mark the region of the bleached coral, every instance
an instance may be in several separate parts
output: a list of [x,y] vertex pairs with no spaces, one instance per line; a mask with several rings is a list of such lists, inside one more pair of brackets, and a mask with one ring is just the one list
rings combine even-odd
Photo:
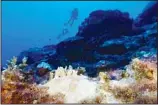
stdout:
[[[76,69],[75,71],[71,66],[69,68],[65,67],[66,68],[60,67],[58,67],[54,74],[53,73],[51,74],[55,77],[51,79],[45,84],[40,86],[47,87],[48,87],[48,93],[52,95],[57,93],[59,92],[65,95],[64,99],[65,101],[65,103],[114,103],[120,103],[121,101],[115,98],[116,97],[112,94],[113,93],[107,90],[109,89],[105,90],[106,85],[108,89],[108,84],[110,80],[108,76],[104,73],[101,72],[99,75],[101,79],[100,78],[100,82],[93,81],[86,76],[82,75],[77,75]],[[105,82],[105,86],[104,84]]]
[[[49,104],[56,103],[109,103],[156,103],[157,101],[157,61],[133,59],[131,63],[127,65],[126,70],[100,72],[98,78],[91,78],[83,75],[85,68],[81,68],[73,69],[72,66],[67,67],[63,68],[64,67],[59,67],[55,70],[49,71],[49,79],[46,83],[42,84],[31,83],[25,80],[29,79],[23,76],[25,75],[21,71],[22,69],[16,63],[16,56],[9,62],[13,62],[8,64],[8,68],[2,71],[2,90],[1,94],[2,98],[2,103],[7,104],[19,103],[24,104],[33,104],[31,103],[37,104],[41,103],[45,104],[45,103]],[[118,78],[116,78],[111,80],[110,76],[114,76]],[[22,64],[26,64],[25,58]]]
[[68,103],[75,103],[79,102],[84,99],[89,98],[95,97],[96,93],[97,85],[95,82],[91,81],[89,81],[87,77],[82,75],[77,75],[77,71],[72,69],[71,65],[67,70],[66,66],[65,68],[61,67],[57,67],[59,68],[55,71],[55,75],[54,78],[49,81],[45,84],[42,86],[49,87],[48,92],[48,93],[53,94],[60,92],[60,93],[65,94],[65,102]]

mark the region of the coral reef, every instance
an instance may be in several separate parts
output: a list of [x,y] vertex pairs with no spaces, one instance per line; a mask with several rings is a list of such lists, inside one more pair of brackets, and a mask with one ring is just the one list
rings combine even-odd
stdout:
[[[126,66],[126,70],[118,70],[102,72],[99,73],[98,79],[88,77],[83,74],[77,73],[79,72],[84,73],[82,72],[86,69],[82,67],[73,70],[72,66],[67,67],[63,68],[64,67],[58,67],[58,69],[49,72],[49,79],[44,83],[38,84],[34,81],[33,83],[25,80],[23,72],[19,72],[23,69],[19,69],[19,65],[16,64],[16,56],[10,62],[11,65],[2,72],[2,90],[1,95],[3,104],[31,104],[48,103],[46,104],[56,103],[60,104],[65,103],[83,103],[81,104],[90,103],[98,103],[96,104],[105,103],[157,103],[157,64],[156,66],[157,61],[150,59],[141,59],[136,58],[132,60],[130,64]],[[115,76],[114,75],[118,77],[114,79],[111,79],[111,76]]]
[[[101,10],[97,10],[90,13],[89,17],[85,19],[85,20],[81,25],[77,34],[77,36],[88,37],[94,37],[92,36],[96,37],[102,35],[106,33],[109,33],[105,35],[107,36],[105,37],[117,37],[122,35],[127,34],[132,31],[132,24],[133,20],[130,18],[128,13],[124,13],[118,10],[106,10],[108,11]],[[114,27],[116,28],[111,28]],[[99,32],[100,34],[97,33]]]
[[[126,83],[129,85],[123,86],[125,84],[121,83],[117,84],[119,85],[112,84],[110,84],[115,86],[112,86],[112,91],[114,94],[116,98],[121,98],[124,103],[143,103],[157,103],[157,98],[156,100],[157,94],[157,63],[156,61],[152,62],[149,60],[150,61],[140,60],[138,58],[134,58],[136,59],[133,59],[130,65],[128,65],[127,69],[127,73],[129,73],[129,77],[126,78]],[[132,78],[133,80],[133,82],[128,83],[128,78]],[[147,98],[150,101],[146,101]],[[119,81],[121,81],[120,79]]]
[[[89,36],[89,38],[84,37],[83,35],[85,35],[92,35],[90,30],[87,29],[91,26],[85,26],[85,29],[81,32],[84,34],[82,35],[78,35],[78,34],[75,36],[67,39],[61,42],[56,45],[52,45],[52,49],[51,47],[46,49],[46,47],[40,48],[35,48],[24,51],[19,55],[17,60],[19,64],[24,56],[28,57],[27,64],[32,68],[36,68],[36,66],[42,62],[48,63],[51,67],[53,69],[57,69],[59,65],[60,66],[64,67],[70,65],[71,65],[75,68],[80,66],[86,68],[86,73],[89,76],[93,77],[97,76],[98,72],[98,70],[102,69],[102,71],[105,71],[112,68],[112,69],[123,68],[130,62],[132,58],[137,58],[146,57],[146,58],[156,54],[157,53],[156,46],[157,25],[155,22],[151,24],[146,24],[139,28],[145,30],[139,33],[130,35],[132,33],[122,34],[118,37],[113,36],[112,38],[107,38],[113,35],[105,33],[101,35],[99,35],[100,31],[96,29],[100,24],[106,25],[101,22],[94,24],[92,24],[95,29],[96,33],[94,36]],[[115,11],[110,11],[111,14],[115,13]],[[88,17],[89,20],[92,17]],[[111,30],[115,28],[111,27]],[[105,31],[106,29],[107,26],[105,26]],[[94,14],[97,14],[97,10],[96,13]],[[115,16],[118,17],[119,19],[119,16]],[[134,30],[131,31],[134,32]]]
[[46,87],[41,87],[36,84],[35,81],[29,82],[31,81],[27,81],[31,78],[27,76],[24,75],[29,75],[22,72],[22,69],[18,69],[22,67],[20,66],[23,65],[26,63],[26,58],[23,59],[23,64],[16,65],[17,58],[16,57],[12,57],[14,58],[10,60],[12,61],[8,61],[8,68],[6,68],[3,72],[2,70],[2,75],[1,98],[1,103],[4,104],[25,104],[50,103],[64,103],[63,96],[64,98],[64,95],[59,93],[53,95],[49,95],[47,91],[49,89]]
[[158,20],[157,16],[158,18],[158,13],[156,11],[158,8],[158,1],[153,1],[151,2],[145,7],[143,11],[136,19],[138,21],[135,21],[135,25],[140,27],[141,26],[148,24],[151,24],[158,21]]
[[151,19],[157,16],[157,2],[154,2],[154,4],[146,8],[143,13],[140,14],[138,18],[143,18],[134,20],[130,18],[129,14],[116,10],[98,10],[91,12],[87,18],[82,22],[76,35],[61,42],[56,45],[48,45],[41,48],[34,48],[21,52],[18,57],[13,57],[2,71],[2,82],[1,90],[2,104],[51,104],[56,103],[60,104],[67,103],[95,103],[99,104],[104,103],[137,103],[146,104],[148,103],[157,104],[157,44],[156,40],[157,32],[157,23]]
[[[54,74],[54,78],[50,79],[49,80],[46,84],[45,84],[41,86],[48,87],[49,87],[48,92],[48,93],[53,94],[55,94],[59,92],[65,95],[65,102],[68,103],[77,103],[84,99],[89,98],[91,98],[94,94],[95,96],[96,83],[87,79],[89,77],[87,77],[83,75],[79,75],[77,74],[77,70],[74,70],[70,65],[67,69],[67,67],[63,68],[64,67],[58,67],[58,69],[56,70]],[[85,88],[89,88],[88,90],[84,90]]]

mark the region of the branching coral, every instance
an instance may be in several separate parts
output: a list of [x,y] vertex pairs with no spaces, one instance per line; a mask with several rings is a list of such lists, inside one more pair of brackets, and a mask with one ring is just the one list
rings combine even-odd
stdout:
[[5,104],[25,104],[42,103],[64,103],[63,96],[62,94],[56,94],[51,96],[49,95],[48,94],[46,90],[48,89],[38,87],[37,85],[22,83],[5,83],[2,87],[2,91],[1,95],[2,97],[2,103]]
[[1,86],[2,90],[1,93],[2,99],[2,103],[5,104],[17,104],[32,103],[32,102],[34,99],[37,93],[36,88],[34,85],[21,82],[8,81],[4,81],[2,87]]
[[[33,77],[32,74],[23,72],[23,67],[27,66],[26,62],[26,58],[24,59],[22,64],[18,65],[16,63],[16,56],[8,63],[8,67],[2,73],[2,78],[1,95],[3,104],[37,104],[44,103],[50,104],[55,103],[59,104],[68,103],[98,103],[96,104],[105,103],[157,103],[157,64],[156,66],[157,61],[133,59],[131,63],[127,66],[126,70],[102,72],[99,73],[99,82],[97,79],[94,81],[88,77],[83,75],[85,70],[84,68],[73,69],[72,66],[67,67],[63,68],[64,67],[58,67],[57,70],[53,70],[49,72],[49,79],[46,83],[36,85],[35,81],[31,80],[29,76]],[[111,79],[111,76],[116,76],[116,79]]]
[[[41,103],[45,103],[43,102],[50,103],[64,103],[63,98],[61,94],[56,94],[52,96],[47,97],[48,95],[47,91],[48,89],[49,88],[41,87],[40,87],[34,83],[30,83],[29,81],[25,81],[29,78],[24,76],[25,75],[20,68],[21,67],[23,67],[27,65],[26,63],[26,59],[24,57],[23,62],[23,63],[19,65],[16,65],[16,57],[14,57],[10,62],[8,65],[8,68],[3,71],[2,72],[2,83],[1,90],[2,104],[26,104]],[[26,75],[28,75],[27,73]]]
[[[12,58],[14,59],[10,59],[12,60],[8,62],[8,68],[3,71],[2,72],[2,84],[1,89],[2,103],[5,104],[23,103],[31,103],[32,99],[33,100],[35,99],[31,96],[34,94],[35,96],[35,91],[31,91],[34,86],[31,85],[33,84],[25,83],[24,80],[26,78],[24,78],[22,73],[21,72],[20,73],[21,69],[19,69],[19,65],[16,65],[17,58],[15,57]],[[25,60],[23,58],[23,64],[25,64]]]

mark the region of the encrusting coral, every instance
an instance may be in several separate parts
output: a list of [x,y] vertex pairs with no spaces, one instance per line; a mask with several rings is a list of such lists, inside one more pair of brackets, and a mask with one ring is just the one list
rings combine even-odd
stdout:
[[[24,58],[22,64],[16,65],[16,57],[14,57],[8,64],[7,68],[2,72],[2,83],[1,90],[2,88],[1,95],[3,104],[38,104],[42,103],[43,104],[48,103],[46,104],[59,103],[61,104],[66,103],[98,103],[96,104],[105,103],[157,103],[157,64],[156,66],[157,61],[153,61],[150,59],[139,59],[137,58],[133,59],[129,65],[127,65],[126,70],[122,70],[102,72],[99,73],[99,80],[94,81],[88,77],[84,75],[85,68],[81,67],[73,70],[72,66],[67,67],[63,68],[64,67],[59,67],[55,70],[49,71],[49,79],[43,84],[37,84],[34,80],[33,74],[30,74],[30,77],[26,76],[27,74],[23,72],[23,68],[27,66],[26,62],[26,58]],[[111,78],[115,76],[117,78]]]

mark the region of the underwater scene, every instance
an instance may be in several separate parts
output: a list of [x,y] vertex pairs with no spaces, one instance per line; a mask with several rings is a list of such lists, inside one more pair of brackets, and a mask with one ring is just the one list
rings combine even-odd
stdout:
[[158,33],[157,29],[158,15],[158,1],[1,1],[2,21],[2,42],[1,75],[1,104],[63,104],[68,103],[91,104],[114,103],[121,104],[121,103],[144,104],[157,104],[157,37]]

